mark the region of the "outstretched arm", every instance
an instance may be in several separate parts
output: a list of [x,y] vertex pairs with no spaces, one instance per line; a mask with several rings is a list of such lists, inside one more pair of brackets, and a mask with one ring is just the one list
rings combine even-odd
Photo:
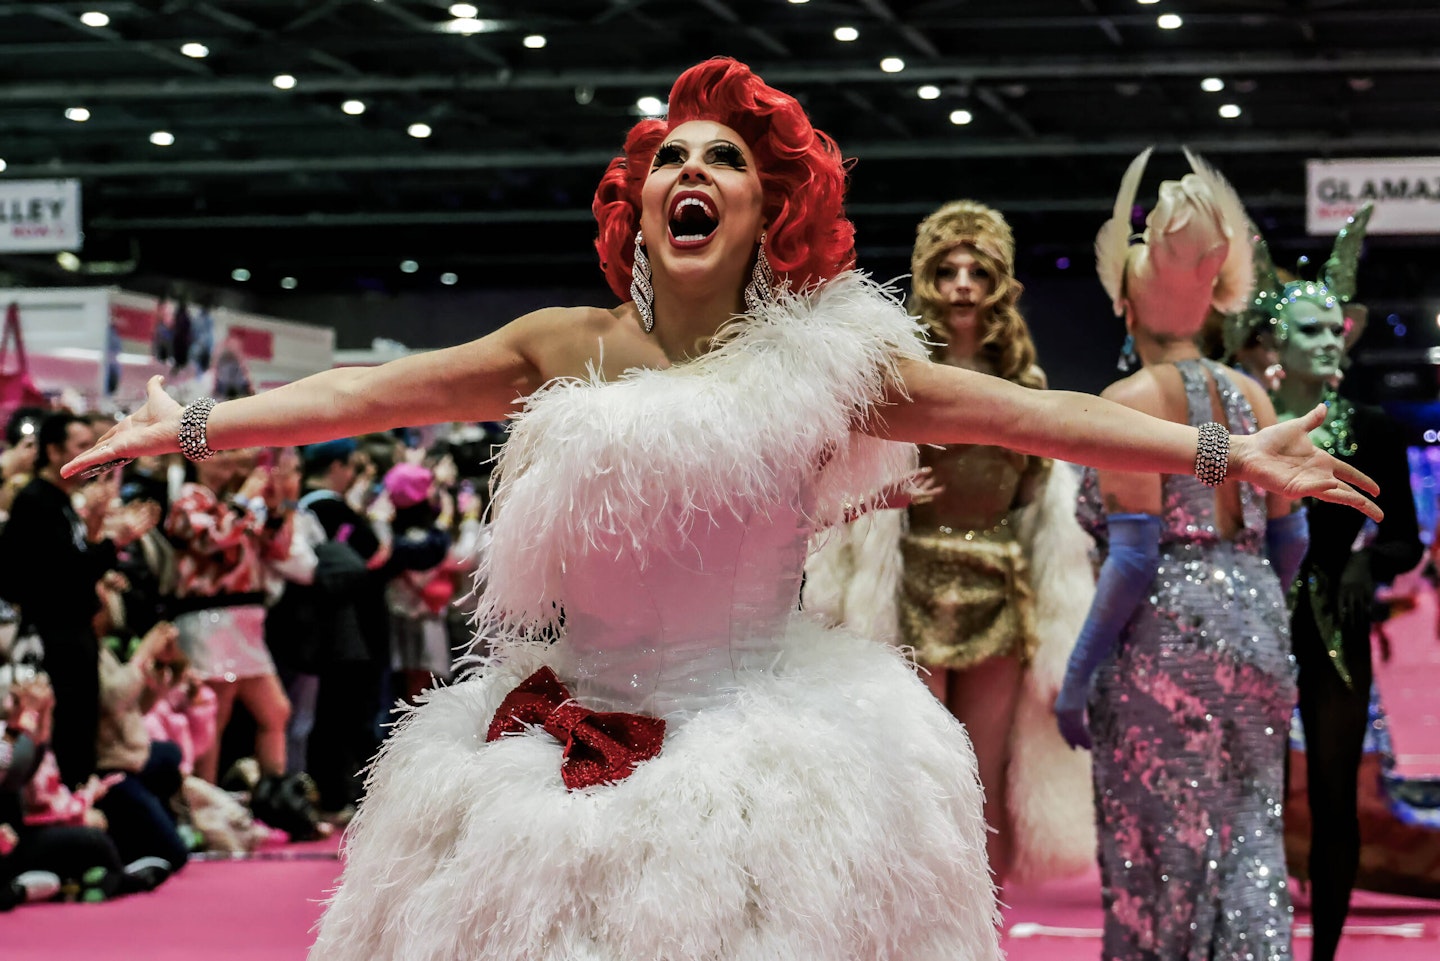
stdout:
[[[574,347],[581,309],[553,308],[530,313],[487,336],[463,345],[406,357],[372,368],[335,368],[253,396],[222,402],[210,414],[207,427],[208,446],[217,450],[262,446],[294,446],[395,428],[458,420],[477,421],[506,419],[520,400],[542,385],[542,370],[566,363],[550,354]],[[146,404],[102,437],[93,448],[63,468],[66,477],[112,460],[177,451],[181,407],[163,391],[163,380],[152,377]]]
[[[931,444],[977,443],[994,445],[1109,470],[1171,474],[1193,474],[1197,443],[1197,429],[1150,416],[1092,395],[1061,391],[1037,391],[973,371],[916,360],[904,360],[899,367],[901,381],[891,387],[888,406],[881,407],[867,430],[888,439]],[[1366,475],[1314,447],[1307,434],[1324,420],[1324,407],[1320,406],[1306,416],[1273,426],[1253,435],[1232,437],[1229,476],[1293,499],[1310,496],[1356,508],[1374,519],[1382,516],[1378,507],[1354,488],[1374,494],[1379,489]]]

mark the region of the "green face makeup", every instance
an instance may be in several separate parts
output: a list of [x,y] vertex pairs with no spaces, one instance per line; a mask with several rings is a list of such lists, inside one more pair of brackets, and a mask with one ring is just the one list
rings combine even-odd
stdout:
[[1280,348],[1280,361],[1288,376],[1311,381],[1328,380],[1338,374],[1345,352],[1345,321],[1341,306],[1332,300],[1328,303],[1300,296],[1287,306],[1283,323],[1283,338]]

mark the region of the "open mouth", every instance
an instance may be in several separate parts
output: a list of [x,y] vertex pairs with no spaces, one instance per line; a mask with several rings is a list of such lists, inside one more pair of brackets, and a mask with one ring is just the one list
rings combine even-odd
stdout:
[[678,247],[696,247],[706,244],[717,228],[719,221],[718,214],[710,198],[702,192],[688,191],[676,195],[671,204],[668,220],[668,230],[672,243]]

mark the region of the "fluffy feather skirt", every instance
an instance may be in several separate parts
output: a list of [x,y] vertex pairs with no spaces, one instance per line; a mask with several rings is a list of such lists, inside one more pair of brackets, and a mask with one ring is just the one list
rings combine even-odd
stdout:
[[347,836],[345,874],[323,920],[311,961],[661,961],[992,961],[999,958],[996,903],[985,857],[981,799],[973,753],[964,731],[929,694],[902,656],[885,646],[796,617],[775,670],[747,675],[734,700],[671,728],[662,752],[620,783],[569,793],[560,781],[561,746],[540,731],[485,743],[486,727],[504,695],[544,662],[565,676],[562,648],[518,648],[480,675],[435,693],[399,725],[372,769],[367,797]]

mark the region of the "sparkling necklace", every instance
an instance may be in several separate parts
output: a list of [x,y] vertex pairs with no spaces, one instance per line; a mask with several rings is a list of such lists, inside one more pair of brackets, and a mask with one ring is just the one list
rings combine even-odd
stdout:
[[1327,408],[1327,416],[1324,424],[1330,436],[1319,445],[1327,452],[1334,456],[1351,457],[1357,452],[1358,444],[1354,438],[1352,423],[1355,407],[1350,401],[1340,397],[1335,388],[1327,388],[1322,398]]

